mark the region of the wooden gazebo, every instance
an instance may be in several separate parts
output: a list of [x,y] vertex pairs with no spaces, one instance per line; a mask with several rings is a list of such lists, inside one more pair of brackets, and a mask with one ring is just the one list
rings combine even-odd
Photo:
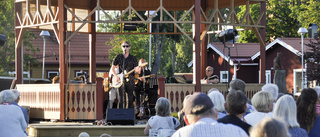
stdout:
[[[16,83],[18,84],[22,83],[22,52],[21,46],[22,40],[25,30],[30,29],[53,30],[58,41],[59,45],[60,81],[60,119],[65,120],[65,94],[67,79],[66,46],[72,37],[78,33],[88,33],[90,41],[89,43],[90,81],[94,83],[96,74],[96,61],[95,57],[96,49],[95,45],[96,37],[96,23],[167,23],[174,24],[175,28],[174,32],[168,34],[184,34],[193,44],[194,75],[195,87],[195,91],[201,91],[200,80],[201,76],[204,76],[204,70],[207,65],[206,54],[206,37],[208,32],[212,25],[216,25],[240,26],[254,31],[260,43],[260,51],[261,55],[260,62],[260,74],[261,82],[264,83],[265,79],[265,58],[266,16],[266,4],[265,0],[15,0],[15,5],[16,59],[15,57]],[[261,12],[258,20],[253,20],[250,13],[249,4],[261,3]],[[160,21],[152,21],[155,14],[149,15],[147,21],[136,11],[147,11],[152,10],[160,12]],[[237,17],[235,10],[235,6],[246,5],[247,10],[241,19]],[[193,37],[188,36],[189,32],[186,32],[178,25],[184,23],[193,24]],[[122,12],[120,18],[112,18],[103,10],[117,10]],[[180,11],[187,11],[183,17],[179,19],[175,16],[170,14],[168,11]],[[123,15],[127,13],[134,13],[141,20],[131,21],[131,14],[129,14],[128,18],[124,19]],[[221,14],[220,9],[230,7],[229,15],[224,19]],[[183,19],[188,13],[193,15],[193,21],[184,21]],[[170,20],[164,20],[161,16],[166,13],[170,18]],[[108,18],[105,20],[100,20],[100,14]],[[122,33],[130,33],[121,31],[113,34]],[[150,32],[146,32],[141,34],[150,34]],[[71,35],[66,35],[67,31]]]

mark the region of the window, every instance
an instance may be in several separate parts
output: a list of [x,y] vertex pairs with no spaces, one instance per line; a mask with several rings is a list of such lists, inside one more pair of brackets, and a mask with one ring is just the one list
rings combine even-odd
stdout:
[[59,72],[57,71],[48,71],[48,76],[46,76],[50,79],[52,79],[54,77],[59,75]]
[[[28,72],[24,71],[23,73],[23,77],[26,78],[30,78],[30,72]],[[8,74],[11,76],[15,76],[16,74],[16,72],[14,71],[10,72],[9,70]]]
[[88,74],[88,70],[82,70],[83,71],[81,72],[81,70],[77,70],[75,72],[75,77],[77,77],[83,74],[83,73],[82,72],[85,72],[87,74]]
[[220,71],[220,82],[228,82],[228,80],[229,76],[228,71]]

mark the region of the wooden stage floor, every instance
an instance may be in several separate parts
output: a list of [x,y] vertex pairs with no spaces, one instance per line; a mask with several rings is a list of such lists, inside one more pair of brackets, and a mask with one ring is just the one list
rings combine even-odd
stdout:
[[27,134],[28,132],[29,137],[78,137],[78,135],[82,132],[87,132],[90,136],[91,137],[100,137],[101,134],[106,133],[112,136],[113,137],[146,137],[143,132],[145,127],[146,127],[145,121],[147,121],[148,120],[143,120],[141,121],[137,121],[138,124],[132,125],[117,125],[99,126],[95,125],[92,123],[70,122],[43,122],[31,124],[28,125]]

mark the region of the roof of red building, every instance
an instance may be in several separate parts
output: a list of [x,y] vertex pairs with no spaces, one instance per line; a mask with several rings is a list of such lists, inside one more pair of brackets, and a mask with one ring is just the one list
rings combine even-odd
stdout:
[[[70,51],[70,60],[71,64],[89,64],[89,34],[77,34],[71,39],[70,44],[67,45],[67,55]],[[96,64],[110,64],[109,58],[109,54],[108,50],[112,48],[111,46],[107,46],[105,42],[110,41],[110,40],[113,35],[111,34],[96,34]],[[59,45],[53,32],[49,31],[51,36],[46,38],[45,57],[46,55],[45,60],[46,64],[59,64]],[[33,58],[37,58],[39,62],[42,62],[43,49],[44,43],[44,39],[39,35],[41,31],[37,30],[32,30],[31,32],[35,34],[36,38],[37,39],[32,39],[31,42],[33,46],[39,48],[40,51],[37,51],[34,55],[33,53]],[[25,48],[24,52],[26,52],[23,54],[29,54],[32,52],[25,50],[29,48]],[[69,35],[71,34],[67,34],[67,36]]]

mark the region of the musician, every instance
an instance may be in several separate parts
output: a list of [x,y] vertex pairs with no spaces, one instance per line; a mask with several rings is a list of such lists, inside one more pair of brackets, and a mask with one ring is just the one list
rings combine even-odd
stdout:
[[[118,88],[111,87],[110,91],[109,92],[109,103],[108,108],[113,108],[115,102],[116,105],[118,102],[119,96],[118,92]],[[115,74],[119,74],[119,66],[113,66],[112,64],[111,68],[113,67],[115,67],[115,69],[116,73],[114,74],[112,70],[112,69],[109,70],[109,78],[112,78]]]
[[[115,67],[119,67],[119,72],[122,73],[125,71],[128,72],[134,69],[135,72],[135,73],[134,73],[129,74],[128,77],[123,79],[123,83],[119,89],[120,102],[119,103],[119,108],[133,108],[133,94],[135,83],[135,74],[136,73],[140,72],[141,68],[135,66],[138,66],[138,62],[135,56],[134,56],[129,53],[130,49],[130,45],[129,42],[125,41],[123,42],[122,42],[121,46],[123,53],[124,54],[119,54],[114,58],[113,62],[113,66],[112,68],[113,74],[117,74],[116,73]],[[115,78],[117,82],[121,82],[119,77],[118,75],[114,75],[114,79]],[[128,99],[126,102],[127,103],[124,103],[125,99],[125,93],[127,93]]]
[[213,67],[209,66],[206,68],[206,75],[204,79],[202,79],[206,81],[206,84],[215,84],[219,83],[219,77],[218,76],[213,74],[214,70]]
[[[140,108],[140,104],[141,103],[143,102],[144,97],[143,94],[150,90],[148,89],[150,88],[148,79],[149,79],[151,73],[149,69],[147,67],[143,66],[142,68],[141,66],[141,71],[138,78],[136,77],[135,95],[136,99],[136,108],[138,109]],[[146,62],[144,59],[140,59],[139,64],[139,65]],[[142,96],[142,100],[141,100],[142,102],[141,101],[140,103],[140,99],[141,94]],[[148,76],[148,78],[144,77],[147,76]]]

